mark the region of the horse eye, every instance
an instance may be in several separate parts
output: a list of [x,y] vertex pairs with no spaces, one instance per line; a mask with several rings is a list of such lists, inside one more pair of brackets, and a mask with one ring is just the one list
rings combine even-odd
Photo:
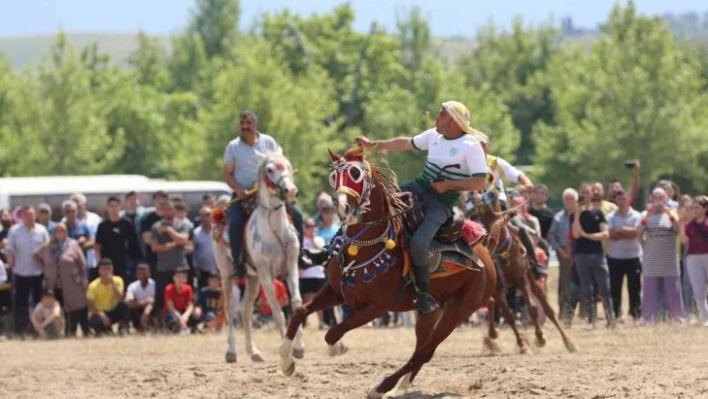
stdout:
[[357,166],[353,166],[348,169],[349,177],[356,183],[360,183],[363,178],[363,174],[361,169]]
[[269,174],[275,173],[274,172],[275,169],[274,169],[273,165],[267,165],[266,168],[266,172]]
[[336,171],[334,171],[330,173],[329,178],[329,183],[332,188],[336,188]]

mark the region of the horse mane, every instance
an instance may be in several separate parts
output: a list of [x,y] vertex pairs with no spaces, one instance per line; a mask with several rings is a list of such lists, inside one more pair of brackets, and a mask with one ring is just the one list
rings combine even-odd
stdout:
[[375,186],[381,189],[383,193],[386,211],[391,218],[396,236],[402,231],[403,225],[403,214],[409,206],[401,199],[399,183],[397,176],[394,171],[390,168],[387,160],[383,157],[369,157],[362,147],[356,147],[347,150],[343,156],[348,159],[359,159],[368,164],[371,169],[372,179]]

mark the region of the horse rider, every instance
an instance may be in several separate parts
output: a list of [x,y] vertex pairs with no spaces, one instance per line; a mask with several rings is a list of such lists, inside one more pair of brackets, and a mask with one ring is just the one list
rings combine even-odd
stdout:
[[[489,154],[491,145],[489,139],[486,135],[480,134],[478,138],[487,157],[487,164],[490,172],[494,174],[494,182],[496,191],[503,210],[507,210],[509,206],[503,182],[504,179],[518,184],[520,191],[528,193],[532,191],[534,186],[531,180],[521,171],[502,158],[495,156]],[[518,229],[520,238],[526,250],[531,263],[532,269],[536,277],[547,276],[547,272],[543,266],[539,263],[535,252],[535,248],[529,232],[520,216],[517,213],[510,221],[511,225]]]
[[[372,141],[364,137],[357,138],[356,142],[363,147],[394,151],[428,151],[427,159],[421,174],[413,181],[403,186],[402,190],[413,192],[418,198],[424,211],[424,217],[416,231],[413,233],[409,247],[413,265],[413,271],[417,290],[416,301],[418,312],[422,315],[430,314],[439,307],[429,291],[428,249],[440,227],[453,215],[452,209],[458,202],[461,192],[477,190],[483,190],[486,184],[487,168],[483,149],[475,136],[479,133],[470,126],[470,113],[466,106],[456,101],[443,102],[435,127],[412,137],[401,137],[379,141]],[[460,167],[450,172],[444,168],[452,164]]]
[[[246,266],[242,254],[244,228],[247,220],[246,211],[241,203],[250,196],[248,191],[254,187],[258,181],[259,166],[266,152],[277,152],[282,153],[282,149],[272,137],[258,131],[258,120],[255,113],[248,111],[244,111],[239,114],[240,130],[241,134],[227,145],[224,154],[223,179],[233,191],[232,198],[240,200],[232,202],[228,211],[229,225],[228,232],[232,258],[234,267],[232,277],[239,278],[245,276]],[[287,210],[291,216],[300,241],[300,248],[302,248],[303,232],[304,228],[302,213],[295,204],[286,204]],[[300,256],[300,264],[309,262]]]

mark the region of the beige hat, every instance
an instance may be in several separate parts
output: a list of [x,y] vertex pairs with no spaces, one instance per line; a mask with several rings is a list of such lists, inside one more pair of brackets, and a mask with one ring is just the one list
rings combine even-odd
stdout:
[[487,142],[489,137],[485,134],[475,129],[470,126],[470,110],[463,104],[456,101],[448,101],[441,104],[443,109],[447,112],[463,131],[473,136],[481,142]]

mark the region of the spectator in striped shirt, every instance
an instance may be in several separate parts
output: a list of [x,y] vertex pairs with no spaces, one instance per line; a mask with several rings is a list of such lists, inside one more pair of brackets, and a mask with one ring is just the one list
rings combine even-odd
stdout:
[[659,313],[660,303],[660,294],[662,290],[669,307],[671,318],[679,322],[685,322],[685,314],[681,290],[680,271],[677,252],[678,218],[667,203],[668,196],[664,189],[657,187],[652,193],[652,201],[643,214],[643,218],[639,227],[639,234],[644,246],[643,261],[643,283],[642,323],[651,324]]
[[[151,231],[150,246],[152,251],[156,254],[157,260],[155,277],[156,289],[156,293],[162,293],[171,281],[176,270],[181,269],[188,270],[186,257],[187,247],[192,244],[189,241],[189,225],[182,220],[176,219],[175,204],[173,200],[167,200],[159,205],[162,213],[162,219],[158,221],[152,226]],[[162,311],[164,303],[162,295],[156,295],[155,305],[154,307],[155,311]]]

